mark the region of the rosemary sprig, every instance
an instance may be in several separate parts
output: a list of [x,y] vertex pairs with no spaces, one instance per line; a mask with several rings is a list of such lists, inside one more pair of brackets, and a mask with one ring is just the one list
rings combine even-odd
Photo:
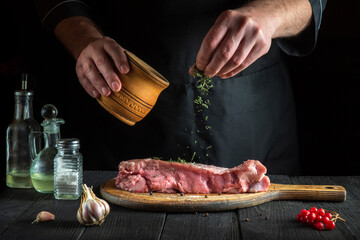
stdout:
[[193,153],[193,154],[190,162],[194,162],[194,157],[195,159],[196,152]]
[[190,161],[189,162],[184,159],[180,157],[177,158],[177,160],[174,160],[171,158],[167,161],[172,162],[187,163],[185,164],[191,163],[195,163],[194,159],[195,159],[196,152],[194,152]]
[[199,105],[202,105],[203,104],[203,100],[201,96],[198,96],[198,98],[194,100],[194,104],[195,103]]

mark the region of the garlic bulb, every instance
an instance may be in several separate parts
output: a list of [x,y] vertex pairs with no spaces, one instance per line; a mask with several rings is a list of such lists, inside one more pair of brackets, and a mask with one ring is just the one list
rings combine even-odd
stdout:
[[99,198],[93,193],[92,188],[90,188],[85,184],[83,184],[83,194],[81,199],[81,203],[79,209],[77,213],[77,218],[80,223],[85,225],[88,226],[96,225],[100,225],[104,222],[105,218],[109,213],[110,211],[110,207],[108,203],[104,200]]

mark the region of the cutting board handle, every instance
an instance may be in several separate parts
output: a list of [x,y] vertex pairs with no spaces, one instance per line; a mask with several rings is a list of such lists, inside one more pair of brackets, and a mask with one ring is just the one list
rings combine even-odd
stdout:
[[346,190],[344,187],[337,185],[298,185],[276,184],[272,184],[273,191],[277,193],[277,200],[289,200],[293,199],[302,200],[325,201],[346,201]]

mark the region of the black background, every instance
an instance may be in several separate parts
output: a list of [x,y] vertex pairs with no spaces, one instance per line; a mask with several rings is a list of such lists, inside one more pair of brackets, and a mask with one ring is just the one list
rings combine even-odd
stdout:
[[[313,53],[309,56],[300,58],[292,57],[287,57],[294,88],[298,122],[300,153],[302,175],[360,175],[360,75],[359,71],[360,65],[360,3],[355,0],[344,0],[342,1],[329,1],[324,13],[317,46]],[[1,172],[1,179],[5,179],[6,153],[6,129],[14,115],[14,102],[13,91],[21,87],[20,76],[21,72],[29,72],[38,80],[35,88],[34,117],[41,123],[40,109],[44,104],[51,103],[59,108],[59,117],[65,119],[66,123],[61,129],[62,137],[76,137],[98,141],[93,129],[102,122],[92,120],[92,115],[96,112],[107,114],[98,104],[95,100],[90,99],[77,81],[75,73],[75,62],[53,36],[44,33],[31,1],[0,1],[0,71],[1,95],[1,127],[2,137],[0,143],[3,159],[0,163]],[[86,145],[82,144],[81,152],[84,156],[84,170],[112,170],[101,165],[101,159],[93,159],[90,163],[91,156],[87,155]],[[114,124],[122,124],[115,119]]]

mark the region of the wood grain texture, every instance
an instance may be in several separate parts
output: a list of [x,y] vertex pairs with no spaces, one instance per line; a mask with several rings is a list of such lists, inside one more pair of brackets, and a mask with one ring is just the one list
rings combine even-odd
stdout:
[[161,237],[162,240],[185,239],[192,239],[196,240],[203,239],[241,239],[240,234],[238,218],[236,211],[228,211],[224,212],[195,213],[168,213],[164,227]]
[[6,230],[8,226],[17,221],[18,218],[29,208],[33,205],[35,200],[41,200],[46,198],[46,195],[38,193],[33,189],[7,188],[4,183],[4,188],[0,188],[0,234]]
[[[143,212],[135,210],[123,208],[114,204],[110,204],[110,212],[101,226],[97,227],[86,227],[86,229],[78,239],[94,240],[103,239],[159,239],[160,234],[166,218],[166,213],[154,212]],[[94,193],[99,197],[101,197],[100,192],[100,184],[117,175],[117,171],[113,171],[101,172],[97,171],[95,172],[87,172],[84,176],[84,182],[89,186],[93,186]]]
[[[304,207],[303,201],[274,201],[252,207],[238,210],[241,232],[241,239],[261,240],[296,239],[318,239],[322,239],[318,231],[304,224],[295,221],[296,214],[301,211]],[[288,176],[270,176],[270,179],[274,182],[279,182],[285,184],[293,184]]]
[[234,194],[183,194],[177,193],[173,194],[163,193],[134,193],[122,190],[115,187],[115,178],[107,181],[101,186],[100,191],[103,198],[114,204],[129,208],[150,211],[183,212],[204,212],[232,210],[254,206],[275,200],[306,200],[329,201],[345,201],[346,197],[346,191],[342,186],[332,185],[300,185],[280,184],[272,183],[267,192]]
[[[345,186],[347,193],[346,202],[311,201],[273,201],[252,207],[239,209],[230,211],[173,213],[132,210],[110,203],[111,210],[109,215],[101,226],[87,227],[77,223],[76,214],[80,200],[73,201],[55,200],[52,194],[44,194],[38,193],[34,190],[28,190],[0,188],[0,239],[49,239],[53,240],[58,239],[76,240],[83,239],[154,239],[158,240],[177,239],[262,239],[325,239],[329,240],[360,239],[360,222],[359,218],[360,200],[360,177],[353,176],[335,177],[315,177],[311,176],[299,177],[277,176],[270,176],[272,182],[287,184],[304,184],[308,185],[321,184],[331,184]],[[338,221],[334,230],[328,231],[318,231],[308,225],[295,221],[296,214],[300,212],[302,208],[308,209],[313,206],[336,211],[347,221],[343,223]],[[116,176],[118,171],[85,171],[84,176],[84,182],[89,186],[93,186],[94,191],[99,197],[101,184]],[[55,214],[55,221],[31,224],[38,212],[43,210],[47,210]]]
[[[339,220],[336,223],[336,227],[331,231],[324,231],[323,236],[327,239],[359,239],[360,233],[360,217],[359,219],[360,211],[360,177],[348,176],[340,177],[336,177],[336,181],[333,177],[323,176],[325,177],[316,177],[316,179],[307,177],[293,177],[291,181],[295,184],[301,183],[310,184],[314,184],[315,182],[318,184],[328,183],[333,184],[340,184],[346,187],[348,193],[346,202],[322,202],[310,201],[304,202],[304,208],[308,209],[314,206],[318,208],[321,208],[334,211],[340,214],[340,216],[346,220],[346,223]],[[353,236],[358,236],[357,238]]]

